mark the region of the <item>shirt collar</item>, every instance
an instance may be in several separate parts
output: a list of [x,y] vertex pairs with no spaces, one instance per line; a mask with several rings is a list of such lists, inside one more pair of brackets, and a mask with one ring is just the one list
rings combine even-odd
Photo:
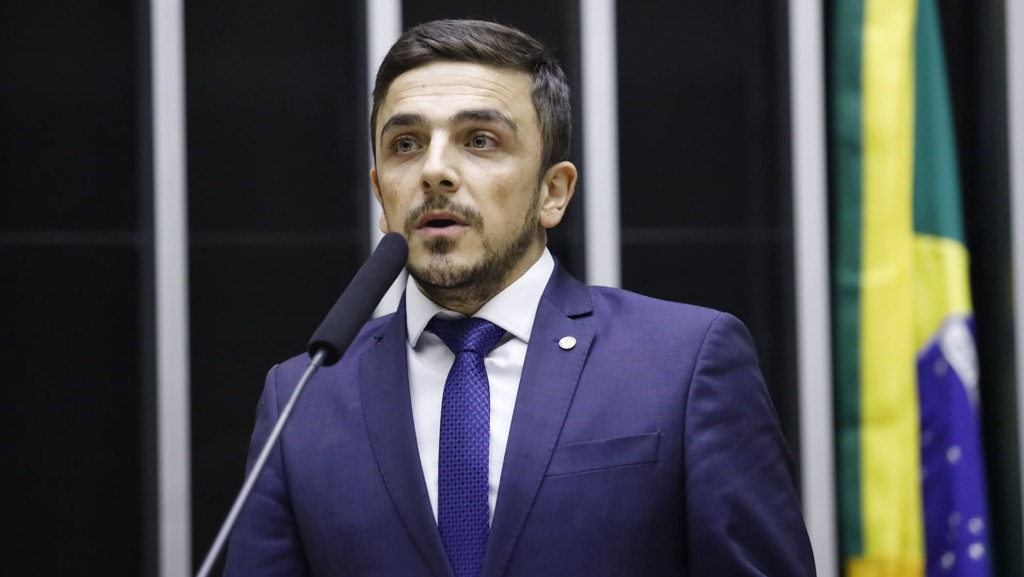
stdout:
[[[554,269],[554,260],[546,247],[539,259],[519,278],[482,306],[473,316],[485,319],[505,329],[508,333],[528,344],[540,299]],[[410,345],[415,348],[420,336],[431,319],[439,313],[448,318],[457,318],[465,316],[443,308],[426,297],[410,275],[407,280],[406,293],[406,313],[408,336]]]

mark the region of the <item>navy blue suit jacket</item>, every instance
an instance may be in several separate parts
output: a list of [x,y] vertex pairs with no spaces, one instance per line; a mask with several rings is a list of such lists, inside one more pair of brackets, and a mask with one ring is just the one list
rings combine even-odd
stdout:
[[[733,316],[708,309],[661,301],[617,289],[586,287],[557,266],[539,305],[520,384],[482,573],[483,577],[514,576],[813,576],[814,564],[794,481],[792,461],[758,367],[755,349],[746,328]],[[414,432],[407,375],[405,305],[397,313],[369,321],[339,363],[317,373],[308,383],[233,530],[227,553],[227,576],[448,576],[452,575],[428,500]],[[249,460],[251,466],[309,361],[304,354],[271,369],[259,404]],[[576,346],[564,351],[557,342],[564,336],[576,337]]]

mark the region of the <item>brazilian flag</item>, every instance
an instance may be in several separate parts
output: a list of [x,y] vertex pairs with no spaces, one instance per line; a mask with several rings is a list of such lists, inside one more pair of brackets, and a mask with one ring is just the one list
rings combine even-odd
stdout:
[[979,428],[978,372],[954,133],[936,0],[837,0],[834,5],[830,58],[830,136],[833,183],[833,279],[836,407],[840,553],[847,577],[984,576],[991,575],[986,488]]

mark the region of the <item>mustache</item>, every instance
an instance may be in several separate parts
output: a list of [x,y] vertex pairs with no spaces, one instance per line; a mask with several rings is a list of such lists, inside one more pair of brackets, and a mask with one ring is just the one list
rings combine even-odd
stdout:
[[429,195],[422,204],[410,211],[405,220],[405,228],[406,232],[414,230],[419,219],[425,214],[432,211],[443,211],[451,213],[475,228],[483,225],[483,216],[474,207],[456,203],[447,196],[439,195]]

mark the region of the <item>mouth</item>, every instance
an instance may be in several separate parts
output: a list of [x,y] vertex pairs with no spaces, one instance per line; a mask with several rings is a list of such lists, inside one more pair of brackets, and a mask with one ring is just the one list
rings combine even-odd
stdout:
[[417,232],[430,236],[448,236],[460,233],[469,228],[469,224],[465,220],[454,214],[446,212],[431,212],[424,215],[417,220],[416,227]]

